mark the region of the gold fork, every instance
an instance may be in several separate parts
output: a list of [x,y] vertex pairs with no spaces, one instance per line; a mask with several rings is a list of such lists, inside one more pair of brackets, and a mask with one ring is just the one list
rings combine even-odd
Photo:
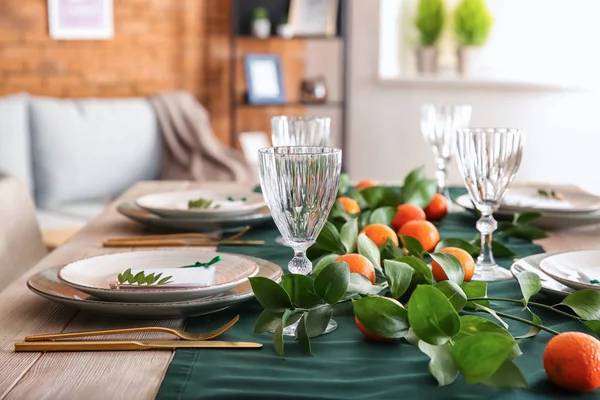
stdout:
[[63,333],[33,335],[25,337],[25,342],[38,341],[44,341],[58,339],[65,339],[81,337],[110,335],[119,334],[141,332],[163,332],[170,333],[184,340],[190,340],[199,341],[212,339],[224,333],[239,321],[239,314],[230,321],[219,328],[208,332],[198,333],[192,333],[165,327],[152,327],[130,328],[107,330],[90,331]]

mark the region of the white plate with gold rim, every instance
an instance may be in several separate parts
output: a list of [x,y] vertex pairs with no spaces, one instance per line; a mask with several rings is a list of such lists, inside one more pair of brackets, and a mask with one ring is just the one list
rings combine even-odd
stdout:
[[[259,269],[258,265],[249,259],[226,253],[220,253],[190,249],[177,249],[175,250],[161,250],[139,251],[109,254],[84,259],[67,265],[58,272],[58,279],[70,286],[104,300],[126,302],[171,302],[191,300],[214,295],[228,290],[246,281],[257,274]],[[124,289],[111,287],[111,283],[117,282],[117,275],[127,270],[142,271],[147,275],[151,273],[163,273],[162,277],[173,276],[171,283]],[[193,265],[197,262],[206,263],[218,255],[223,259],[209,268],[202,267],[184,268],[180,267]],[[176,269],[185,270],[185,276],[178,276]]]
[[[147,195],[137,199],[136,204],[140,207],[163,217],[176,218],[195,218],[193,219],[228,217],[240,216],[250,214],[267,205],[262,194],[250,191],[230,190],[226,191],[222,190],[212,190],[204,189],[202,190],[192,190],[171,192]],[[190,208],[188,203],[199,199],[204,199],[212,202],[208,208]]]

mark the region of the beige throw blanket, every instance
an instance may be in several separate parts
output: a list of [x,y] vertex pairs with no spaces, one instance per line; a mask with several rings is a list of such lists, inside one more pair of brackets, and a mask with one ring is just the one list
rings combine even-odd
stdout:
[[160,94],[151,98],[151,102],[157,114],[163,137],[163,154],[161,179],[168,180],[225,181],[253,181],[255,177],[253,169],[240,153],[234,149],[225,147],[216,137],[212,130],[207,111],[188,92],[171,92]]

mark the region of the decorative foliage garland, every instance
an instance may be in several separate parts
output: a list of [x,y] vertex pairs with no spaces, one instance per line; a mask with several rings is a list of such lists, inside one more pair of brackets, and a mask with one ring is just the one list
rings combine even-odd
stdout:
[[[477,236],[472,242],[455,238],[443,238],[432,253],[425,251],[419,241],[409,236],[400,236],[399,247],[391,239],[379,247],[360,230],[368,224],[379,223],[390,225],[399,204],[409,203],[425,208],[435,195],[435,182],[425,177],[424,168],[418,168],[407,175],[402,191],[387,187],[371,187],[350,192],[350,196],[359,203],[361,212],[351,215],[337,202],[314,246],[309,249],[309,256],[317,261],[311,276],[288,274],[283,276],[281,285],[262,277],[249,278],[255,295],[264,308],[255,325],[255,334],[275,329],[273,340],[277,354],[284,355],[283,328],[297,322],[296,338],[305,354],[312,354],[310,338],[318,336],[324,332],[337,304],[351,301],[355,317],[372,336],[382,339],[404,339],[429,357],[429,369],[440,385],[450,385],[461,373],[468,384],[481,383],[498,387],[524,387],[528,383],[513,360],[520,355],[519,340],[534,337],[542,330],[555,334],[559,333],[544,326],[541,320],[530,308],[538,307],[553,311],[567,318],[579,320],[596,334],[600,334],[600,291],[582,290],[567,296],[559,305],[569,307],[575,314],[528,300],[542,289],[537,274],[525,271],[517,276],[523,297],[519,299],[491,298],[487,297],[487,283],[481,281],[465,282],[462,264],[455,256],[438,251],[449,246],[461,248],[472,254],[479,252]],[[517,237],[530,240],[545,237],[544,232],[530,224],[540,214],[529,213],[514,217],[514,221],[499,223],[499,235]],[[334,261],[342,254],[356,252],[367,258],[376,269],[380,283],[374,284],[361,274],[351,273],[347,263]],[[493,310],[490,301],[519,303],[532,314],[530,320]],[[504,319],[516,320],[531,327],[525,335],[513,337]],[[511,257],[516,254],[500,242],[494,242],[493,250],[496,257]],[[440,264],[448,279],[435,283],[429,261]],[[343,177],[339,195],[346,195],[348,178]],[[475,313],[488,313],[498,322],[475,315]]]

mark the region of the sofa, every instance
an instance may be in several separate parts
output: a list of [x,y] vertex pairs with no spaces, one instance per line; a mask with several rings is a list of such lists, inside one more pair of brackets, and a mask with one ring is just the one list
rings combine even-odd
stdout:
[[162,142],[157,118],[147,98],[106,99],[85,99],[79,100],[39,97],[26,94],[16,94],[0,98],[0,173],[15,177],[26,184],[35,202],[39,224],[44,231],[78,227],[99,213],[109,202],[138,181],[159,179]]

